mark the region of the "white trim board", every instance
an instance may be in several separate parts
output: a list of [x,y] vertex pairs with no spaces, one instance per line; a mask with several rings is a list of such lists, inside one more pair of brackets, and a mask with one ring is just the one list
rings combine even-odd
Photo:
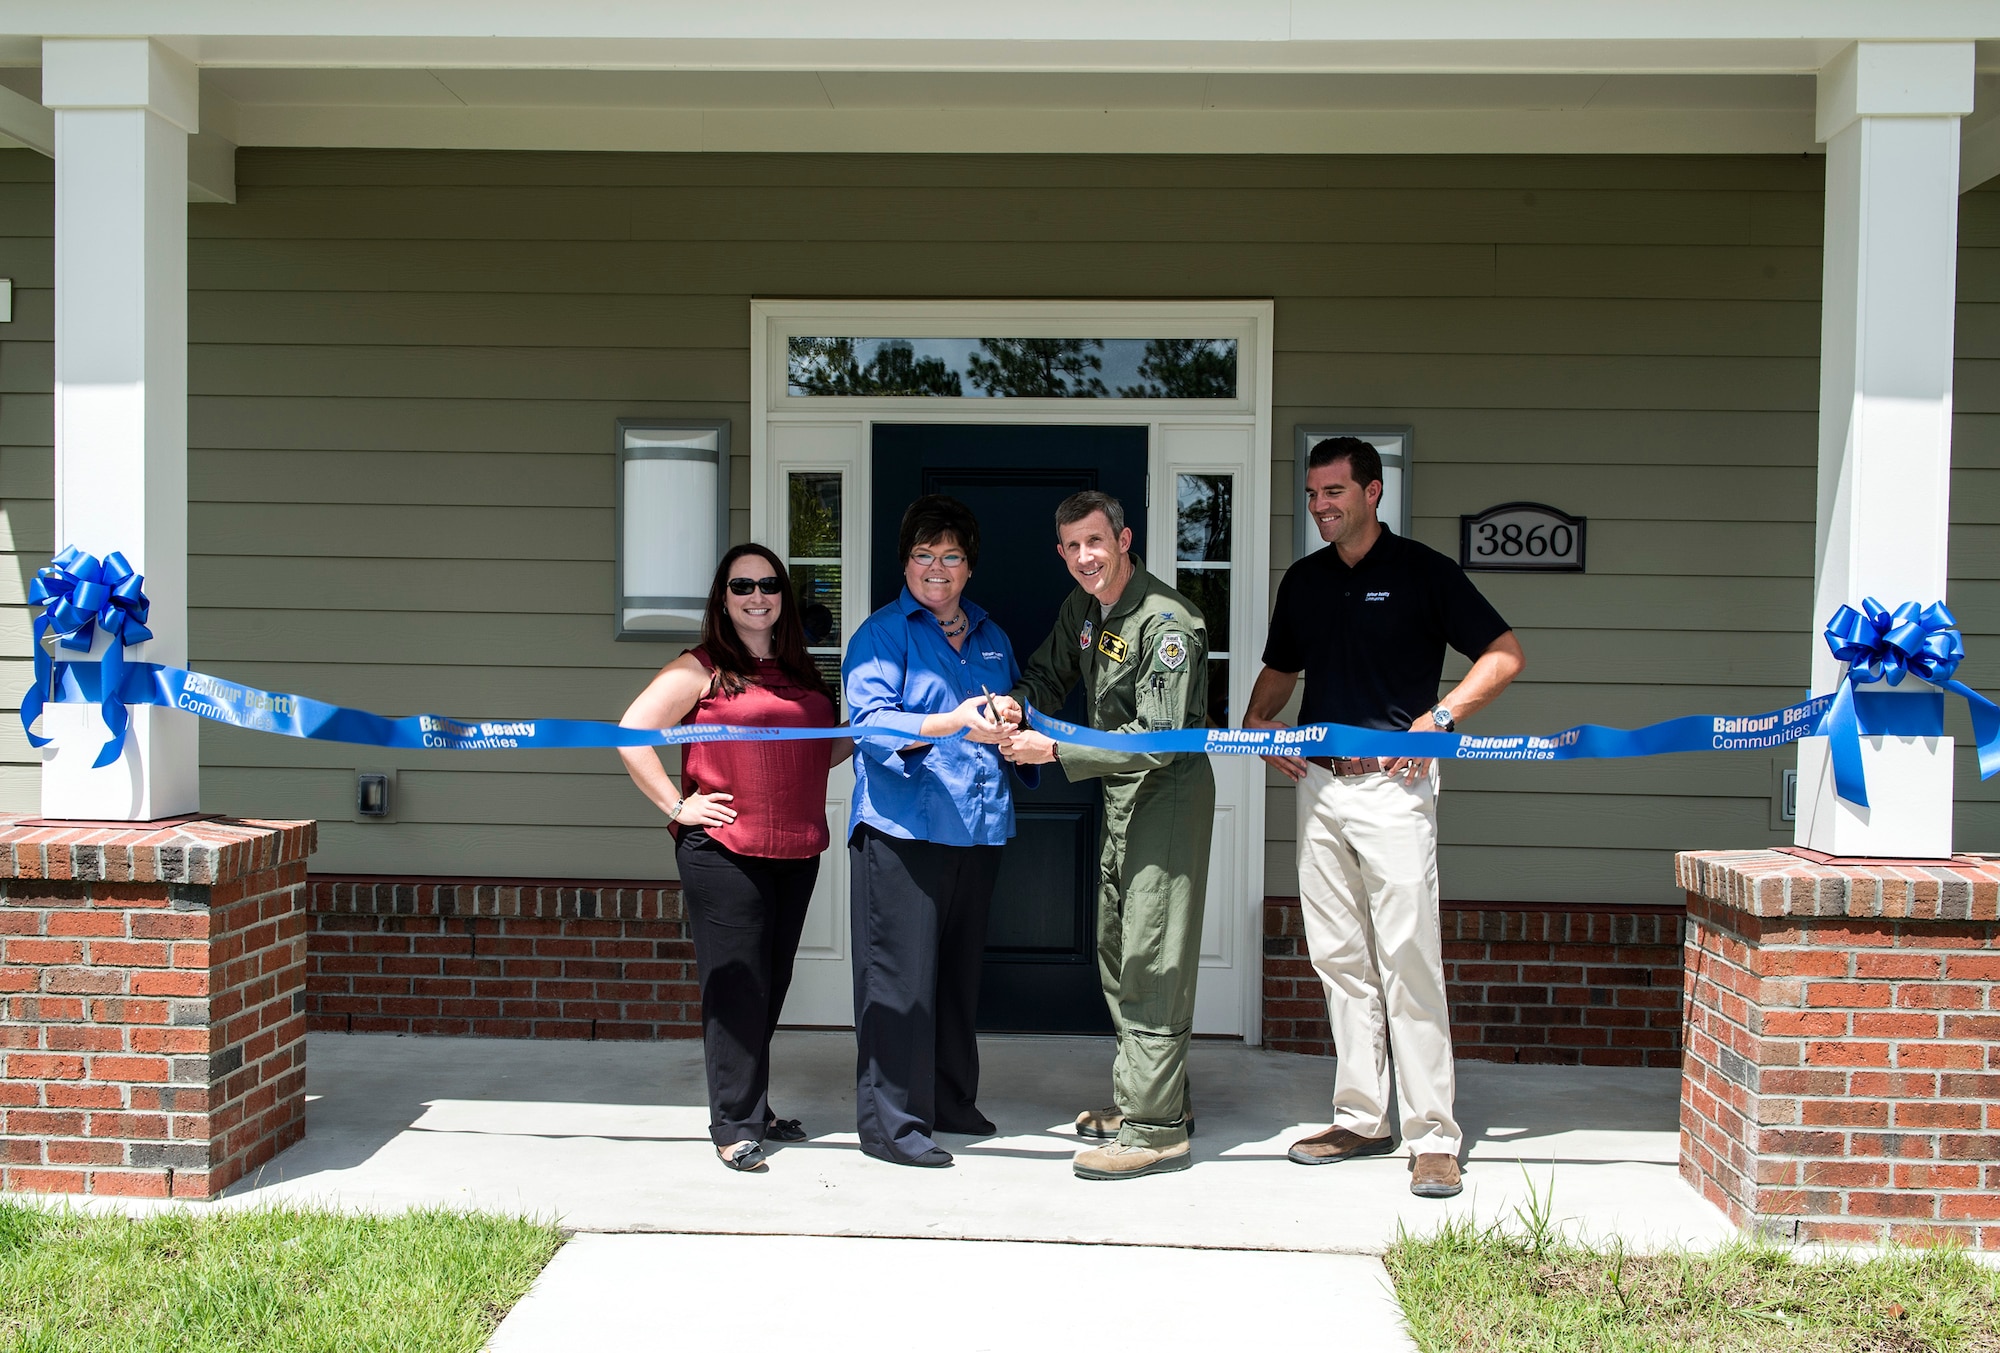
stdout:
[[[751,302],[751,537],[786,552],[786,474],[808,469],[843,473],[843,608],[849,631],[868,612],[870,428],[881,421],[1148,425],[1149,431],[1149,541],[1173,541],[1176,521],[1174,474],[1206,471],[1235,473],[1242,488],[1235,508],[1236,572],[1229,708],[1237,718],[1246,702],[1269,608],[1272,465],[1272,301],[1264,300],[1181,302],[1033,301],[756,301]],[[800,397],[787,393],[786,339],[804,334],[956,338],[1009,336],[1090,337],[1235,337],[1239,345],[1239,397],[1232,400],[865,398]],[[1218,805],[1196,1032],[1261,1041],[1265,791],[1262,763],[1253,758],[1221,758],[1216,761]],[[835,859],[823,872],[787,1015],[787,1022],[839,1023],[840,1002],[852,999],[845,964],[845,910],[844,861]],[[1148,557],[1148,567],[1170,579],[1172,559]]]
[[1118,110],[1008,109],[1001,115],[975,109],[896,110],[706,109],[623,107],[295,105],[240,104],[241,144],[261,146],[716,153],[1045,153],[1054,145],[1068,153],[1201,154],[1797,154],[1817,151],[1810,109],[1566,109]]

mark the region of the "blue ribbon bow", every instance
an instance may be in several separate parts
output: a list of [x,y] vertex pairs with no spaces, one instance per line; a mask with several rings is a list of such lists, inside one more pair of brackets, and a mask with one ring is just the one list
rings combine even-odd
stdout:
[[95,769],[111,765],[121,757],[130,719],[121,693],[125,667],[124,646],[154,637],[145,624],[151,607],[143,589],[144,578],[116,551],[101,559],[71,546],[36,574],[29,588],[29,601],[44,608],[34,623],[35,684],[22,700],[21,715],[28,742],[40,748],[53,740],[34,734],[33,725],[50,699],[57,698],[68,663],[55,660],[50,644],[87,655],[100,628],[112,639],[103,657],[102,714],[111,735],[93,764]]
[[[1843,604],[1829,621],[1823,634],[1835,659],[1848,665],[1821,730],[1828,736],[1837,796],[1864,808],[1868,805],[1859,740],[1866,711],[1859,686],[1884,682],[1895,688],[1909,675],[1967,700],[1975,735],[1982,780],[2000,773],[2000,707],[1952,677],[1966,653],[1954,616],[1941,600],[1925,608],[1912,601],[1891,612],[1874,598],[1866,598],[1860,611]],[[1891,720],[1871,720],[1867,731],[1935,737],[1942,734],[1941,709],[1936,727],[1929,729],[1889,725]],[[1876,711],[1909,703],[1901,698],[1873,705]]]

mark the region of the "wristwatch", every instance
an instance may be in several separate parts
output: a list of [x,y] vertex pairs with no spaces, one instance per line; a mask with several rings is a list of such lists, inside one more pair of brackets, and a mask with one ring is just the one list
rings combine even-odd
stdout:
[[1433,722],[1440,731],[1449,733],[1455,729],[1455,721],[1452,710],[1441,704],[1432,708],[1429,712]]

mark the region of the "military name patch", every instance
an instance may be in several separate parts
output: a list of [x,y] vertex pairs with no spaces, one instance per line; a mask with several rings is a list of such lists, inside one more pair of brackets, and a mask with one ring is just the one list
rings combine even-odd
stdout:
[[1129,647],[1125,639],[1108,631],[1099,636],[1098,649],[1114,661],[1123,662],[1128,655]]
[[1081,650],[1088,650],[1093,646],[1094,638],[1094,621],[1087,619],[1079,634],[1079,645]]
[[1188,652],[1185,636],[1177,631],[1168,631],[1160,640],[1157,649],[1157,655],[1161,664],[1170,670],[1178,670],[1186,663]]

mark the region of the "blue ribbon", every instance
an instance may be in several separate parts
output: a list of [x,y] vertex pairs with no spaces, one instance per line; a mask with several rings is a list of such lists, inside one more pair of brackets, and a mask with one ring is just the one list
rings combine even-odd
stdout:
[[1837,796],[1864,808],[1868,806],[1860,743],[1861,733],[1935,737],[1943,735],[1943,697],[1895,697],[1861,687],[1885,682],[1893,689],[1911,675],[1943,692],[1955,693],[1966,699],[1974,731],[1982,780],[2000,773],[2000,707],[1952,677],[1966,654],[1955,617],[1941,600],[1925,607],[1909,601],[1891,612],[1873,597],[1864,599],[1861,611],[1843,604],[1826,625],[1824,637],[1834,657],[1847,665],[1825,720]]
[[163,706],[236,727],[296,738],[394,748],[445,750],[520,750],[662,746],[717,741],[793,741],[856,737],[890,741],[902,747],[914,740],[907,732],[880,728],[808,728],[691,724],[661,730],[628,728],[601,721],[565,719],[514,720],[457,718],[427,714],[391,717],[291,694],[267,691],[201,673],[149,663],[125,662],[113,680],[110,663],[68,663],[53,699],[62,702],[98,702],[108,692],[126,704]]
[[[128,661],[111,687],[108,663],[70,663],[54,698],[67,701],[98,701],[109,688],[124,703],[166,706],[232,726],[298,738],[400,748],[448,750],[518,750],[678,745],[711,741],[784,741],[855,737],[909,744],[908,732],[868,727],[804,728],[695,724],[660,730],[627,728],[599,721],[462,719],[431,715],[390,717],[286,693],[271,692],[184,669]],[[1029,710],[1032,725],[1058,741],[1131,753],[1198,753],[1228,755],[1432,757],[1461,760],[1550,761],[1640,756],[1682,752],[1773,748],[1818,731],[1835,697],[1822,696],[1780,709],[1749,716],[1687,716],[1629,730],[1587,724],[1545,736],[1392,732],[1337,724],[1318,724],[1279,730],[1189,729],[1142,733],[1102,732]]]
[[[1970,707],[1983,779],[2000,773],[2000,707],[1952,678],[1965,653],[1954,617],[1941,601],[1924,609],[1911,602],[1891,613],[1871,597],[1860,612],[1843,605],[1826,627],[1827,642],[1848,669],[1835,693],[1752,716],[1692,715],[1627,730],[1587,724],[1542,736],[1399,732],[1328,723],[1284,729],[1188,729],[1141,733],[1105,733],[1030,710],[1031,723],[1058,741],[1128,753],[1420,758],[1547,761],[1634,757],[1684,752],[1774,748],[1823,731],[1830,738],[1837,793],[1866,807],[1859,735],[1939,736],[1943,725],[1943,691],[1962,695]],[[126,660],[124,646],[152,638],[142,578],[118,552],[100,560],[71,547],[36,574],[29,599],[43,608],[35,623],[35,685],[22,699],[21,716],[31,745],[51,744],[32,729],[49,700],[98,703],[111,736],[93,764],[108,767],[122,754],[132,704],[163,706],[238,727],[298,738],[397,748],[449,750],[514,750],[681,745],[709,741],[790,741],[851,737],[909,743],[905,732],[873,728],[788,728],[697,724],[652,731],[587,720],[480,720],[427,715],[390,717],[286,693],[270,692],[188,670]],[[1941,692],[1926,696],[1894,696],[1860,687],[1885,682],[1892,687],[1913,675]],[[57,661],[51,648],[88,653],[99,628],[113,639],[100,662]]]
[[1488,735],[1380,730],[1340,724],[1314,724],[1282,729],[1189,729],[1147,733],[1104,733],[1030,710],[1031,725],[1056,741],[1127,753],[1203,753],[1294,757],[1323,756],[1345,758],[1387,757],[1503,761],[1558,761],[1623,758],[1698,751],[1764,749],[1781,746],[1817,732],[1833,698],[1824,695],[1773,711],[1747,716],[1693,715],[1631,729],[1584,724],[1547,735]]
[[145,623],[151,606],[143,590],[143,577],[116,551],[101,560],[71,546],[38,572],[29,587],[29,601],[44,608],[34,623],[34,686],[23,698],[20,711],[27,740],[35,747],[48,746],[52,740],[32,731],[48,700],[55,698],[69,663],[55,660],[50,645],[88,654],[100,627],[111,639],[102,661],[107,697],[101,700],[102,716],[111,735],[92,765],[98,769],[115,763],[122,753],[130,721],[122,694],[126,664],[124,646],[153,638]]

